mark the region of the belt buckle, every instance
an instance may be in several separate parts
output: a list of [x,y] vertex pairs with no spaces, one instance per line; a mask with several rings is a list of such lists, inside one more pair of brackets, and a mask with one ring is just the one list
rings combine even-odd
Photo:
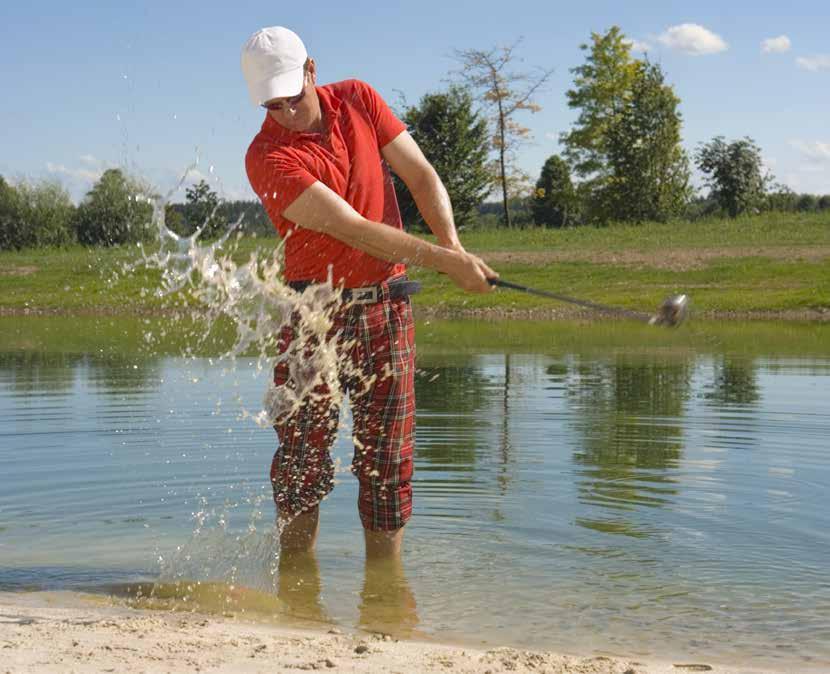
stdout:
[[368,286],[364,287],[351,289],[351,294],[352,302],[359,305],[372,304],[378,302],[378,290],[376,286]]

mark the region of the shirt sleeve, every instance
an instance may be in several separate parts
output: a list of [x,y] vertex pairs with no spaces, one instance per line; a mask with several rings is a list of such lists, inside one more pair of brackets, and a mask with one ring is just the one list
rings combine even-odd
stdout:
[[396,117],[389,107],[377,91],[368,84],[359,80],[355,80],[356,85],[377,134],[379,147],[383,147],[399,135],[402,131],[406,130],[406,125]]
[[281,221],[290,222],[281,214],[308,188],[318,180],[305,167],[299,159],[279,149],[270,149],[252,145],[246,156],[246,168],[250,184],[260,199],[272,222],[276,225]]

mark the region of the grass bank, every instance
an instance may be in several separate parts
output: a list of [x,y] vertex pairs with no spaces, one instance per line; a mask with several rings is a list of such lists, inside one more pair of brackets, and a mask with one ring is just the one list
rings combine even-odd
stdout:
[[[417,323],[418,356],[435,358],[445,354],[472,353],[528,353],[601,355],[608,357],[614,354],[660,354],[664,357],[672,353],[685,358],[688,354],[729,354],[733,356],[755,357],[773,354],[777,357],[830,358],[830,323],[757,321],[752,323],[725,321],[696,321],[686,329],[669,332],[654,329],[636,322],[610,321],[592,322],[565,320],[550,323],[538,321],[440,320],[426,319]],[[173,323],[166,317],[34,315],[30,316],[0,316],[0,367],[5,355],[26,352],[58,357],[62,354],[91,354],[117,360],[181,355],[216,356],[229,351],[236,335],[227,323],[213,324],[209,335],[204,335],[205,325],[184,320]],[[246,355],[257,356],[253,350]]]
[[[505,279],[602,303],[652,311],[666,295],[684,291],[692,297],[695,312],[708,317],[830,318],[830,211],[809,214],[767,214],[744,219],[561,230],[501,230],[461,232],[465,247],[482,255]],[[148,315],[163,313],[165,302],[154,296],[158,273],[140,269],[125,275],[115,273],[138,256],[135,248],[89,249],[79,248],[0,252],[0,314],[38,313]],[[507,316],[550,317],[575,315],[570,306],[505,290],[485,296],[468,295],[457,290],[446,278],[427,270],[413,269],[411,275],[424,282],[425,289],[415,302],[422,315],[503,317]],[[243,239],[237,242],[234,257],[242,262],[255,251],[267,256],[277,244],[276,239]]]

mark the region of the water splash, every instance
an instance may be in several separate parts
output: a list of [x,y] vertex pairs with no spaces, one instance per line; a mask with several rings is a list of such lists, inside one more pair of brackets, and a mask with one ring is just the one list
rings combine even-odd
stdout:
[[[185,353],[192,356],[204,345],[217,325],[231,325],[232,343],[217,357],[233,372],[237,358],[255,356],[257,372],[270,371],[283,362],[288,367],[291,385],[275,386],[270,376],[260,409],[247,410],[240,399],[240,420],[251,420],[261,427],[271,427],[299,411],[302,405],[323,402],[339,411],[343,406],[345,394],[339,382],[343,379],[370,384],[347,355],[352,346],[333,330],[335,313],[343,308],[341,293],[331,284],[315,284],[298,293],[283,280],[284,240],[268,250],[261,246],[245,256],[240,247],[242,218],[227,224],[218,239],[204,240],[208,225],[216,219],[221,201],[192,235],[179,235],[166,224],[165,214],[174,195],[179,192],[195,164],[186,170],[176,185],[164,195],[151,197],[153,244],[139,246],[140,259],[123,267],[125,276],[146,268],[160,273],[157,285],[149,291],[163,302],[172,320],[155,335],[149,331],[144,337],[148,347],[191,324],[197,328],[184,329],[189,338]],[[210,504],[205,497],[194,515],[194,531],[188,540],[174,550],[158,551],[159,582],[152,595],[184,602],[200,597],[202,602],[238,598],[239,590],[270,607],[279,572],[279,535],[288,522],[269,518],[263,526],[263,500],[270,502],[270,484],[257,485],[247,496],[232,503]],[[281,331],[289,324],[294,336],[289,346],[280,344]],[[250,512],[246,526],[231,525],[231,515],[243,516]],[[336,460],[335,473],[349,471]],[[339,419],[338,427],[348,426],[348,419]]]
[[[244,354],[256,353],[258,371],[272,368],[286,360],[291,373],[292,387],[270,385],[264,396],[263,408],[257,411],[242,410],[242,417],[251,419],[261,427],[272,426],[278,421],[296,412],[304,401],[321,399],[316,391],[327,389],[331,405],[339,407],[343,403],[338,371],[360,380],[360,376],[338,352],[338,335],[332,333],[334,313],[342,306],[340,291],[329,284],[315,284],[298,293],[282,281],[284,240],[264,260],[254,250],[244,262],[237,261],[243,216],[229,225],[215,241],[203,242],[202,237],[208,224],[216,217],[220,201],[198,229],[188,236],[180,235],[170,229],[165,222],[166,209],[174,194],[180,190],[194,164],[186,170],[177,184],[163,196],[153,199],[152,227],[157,234],[153,251],[140,244],[141,261],[124,266],[124,273],[132,273],[138,267],[160,270],[161,278],[155,294],[160,298],[179,302],[178,317],[182,310],[202,329],[194,331],[195,342],[187,345],[190,353],[203,346],[215,324],[229,320],[234,334],[233,344],[218,359],[232,361]],[[295,332],[295,338],[290,348],[280,353],[279,338],[281,329],[290,319]],[[150,334],[145,340],[153,342]]]

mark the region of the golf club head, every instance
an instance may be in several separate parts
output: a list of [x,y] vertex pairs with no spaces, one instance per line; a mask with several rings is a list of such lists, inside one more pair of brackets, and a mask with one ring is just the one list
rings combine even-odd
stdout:
[[667,298],[660,306],[657,313],[651,317],[648,324],[655,325],[660,325],[670,327],[677,327],[684,321],[687,315],[689,300],[687,295],[683,294],[679,294]]

